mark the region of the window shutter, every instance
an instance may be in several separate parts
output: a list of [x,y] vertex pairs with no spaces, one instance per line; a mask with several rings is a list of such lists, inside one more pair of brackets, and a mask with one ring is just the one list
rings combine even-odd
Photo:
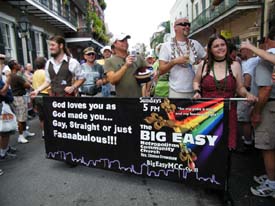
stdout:
[[14,33],[16,45],[17,61],[22,65],[24,65],[24,59],[23,52],[22,43],[22,39],[19,37],[18,32],[18,28],[15,24],[13,25],[14,29]]
[[30,30],[30,39],[31,43],[30,41],[31,45],[31,48],[29,48],[31,52],[32,56],[32,62],[34,62],[37,56],[35,41],[35,34],[33,30]]
[[47,42],[48,36],[47,34],[42,34],[42,38],[43,48],[44,57],[48,58],[48,46]]
[[2,31],[1,30],[1,26],[0,29],[0,52],[1,54],[5,54],[5,47],[3,39]]

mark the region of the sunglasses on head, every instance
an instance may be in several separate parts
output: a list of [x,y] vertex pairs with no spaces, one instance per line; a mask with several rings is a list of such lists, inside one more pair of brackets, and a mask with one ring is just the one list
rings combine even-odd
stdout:
[[192,23],[186,22],[182,22],[175,25],[180,26],[185,26],[183,27],[188,26],[189,26],[190,28],[191,24]]
[[92,52],[90,53],[85,54],[88,56],[94,56],[96,54]]

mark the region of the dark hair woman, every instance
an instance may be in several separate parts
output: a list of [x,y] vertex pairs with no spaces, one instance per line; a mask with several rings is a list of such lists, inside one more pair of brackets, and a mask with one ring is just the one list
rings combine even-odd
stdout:
[[[227,41],[223,37],[219,35],[215,35],[210,38],[207,49],[208,55],[207,60],[200,65],[193,81],[193,87],[195,91],[194,98],[231,98],[235,97],[236,93],[241,96],[246,98],[250,101],[256,101],[257,97],[254,96],[246,90],[242,83],[241,70],[240,64],[236,61],[232,61],[229,54]],[[229,116],[229,140],[228,145],[229,149],[235,149],[236,145],[237,127],[237,121],[236,102],[232,101]]]

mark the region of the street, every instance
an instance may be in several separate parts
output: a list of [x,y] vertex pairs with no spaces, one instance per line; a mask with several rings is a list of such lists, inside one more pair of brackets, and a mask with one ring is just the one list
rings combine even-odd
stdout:
[[[38,119],[37,117],[29,122],[31,132],[36,132],[36,136],[29,139],[31,143],[25,144],[18,144],[16,136],[12,136],[11,144],[17,148],[17,158],[6,162],[0,162],[0,168],[4,170],[5,174],[0,177],[0,206],[50,206],[55,205],[78,206],[91,205],[95,206],[118,205],[125,206],[129,205],[154,206],[180,205],[199,206],[216,206],[223,205],[219,196],[212,191],[204,190],[202,188],[194,187],[184,184],[151,178],[136,176],[124,173],[120,173],[99,169],[80,166],[72,168],[62,162],[51,160],[45,158],[44,140],[40,137]],[[230,190],[236,205],[244,206],[257,205],[274,206],[275,200],[271,198],[261,198],[253,196],[248,189],[252,184],[252,176],[256,174],[260,174],[263,170],[260,159],[260,154],[256,151],[250,154],[233,154],[232,165],[232,173],[230,181]]]

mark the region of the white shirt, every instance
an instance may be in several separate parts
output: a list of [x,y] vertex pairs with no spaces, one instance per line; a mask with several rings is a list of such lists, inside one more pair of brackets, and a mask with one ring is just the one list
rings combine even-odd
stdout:
[[[76,80],[81,79],[85,79],[85,75],[79,63],[76,59],[72,58],[70,58],[69,66],[69,70],[74,76]],[[54,71],[57,74],[60,69],[61,66],[63,62],[64,61],[68,62],[68,57],[65,53],[60,63],[56,63],[54,59],[55,58],[50,58],[47,62],[45,68],[46,81],[50,83],[51,81],[49,73],[49,64],[52,63]]]
[[254,75],[254,71],[256,67],[261,59],[260,57],[252,57],[247,60],[245,61],[242,61],[242,71],[243,75],[246,74],[250,74],[252,76]]
[[[189,50],[190,54],[189,58],[191,63],[187,66],[181,65],[176,65],[171,68],[169,78],[169,85],[174,91],[179,92],[192,92],[193,90],[193,85],[192,85],[195,74],[195,72],[191,64],[195,63],[195,57],[193,53],[192,49]],[[161,47],[160,53],[159,56],[159,60],[163,61],[168,62],[172,60],[172,48],[171,44],[174,44],[171,42],[165,42]],[[195,50],[197,54],[198,59],[203,59],[201,58],[205,57],[206,53],[204,49],[199,42],[195,40],[191,40],[194,45]],[[187,50],[187,46],[185,42],[182,42],[178,41],[179,48],[183,51],[183,55]],[[175,58],[180,56],[176,51],[175,53]]]

